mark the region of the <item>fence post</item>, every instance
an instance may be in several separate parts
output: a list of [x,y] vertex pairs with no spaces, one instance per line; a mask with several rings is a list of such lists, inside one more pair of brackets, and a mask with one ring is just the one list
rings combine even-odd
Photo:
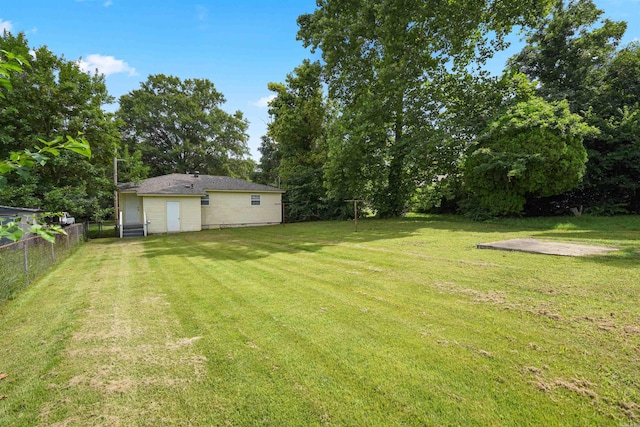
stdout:
[[55,262],[55,252],[54,243],[50,243],[51,251],[52,262],[56,263]]
[[23,247],[24,267],[26,284],[28,285],[29,283],[29,272],[28,274],[29,269],[28,265],[28,261],[27,240],[23,241]]

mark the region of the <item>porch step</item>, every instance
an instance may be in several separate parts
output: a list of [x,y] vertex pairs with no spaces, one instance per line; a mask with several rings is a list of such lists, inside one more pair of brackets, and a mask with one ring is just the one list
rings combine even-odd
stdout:
[[144,236],[144,226],[141,224],[125,224],[127,225],[123,225],[123,236],[124,238],[131,237],[140,237]]

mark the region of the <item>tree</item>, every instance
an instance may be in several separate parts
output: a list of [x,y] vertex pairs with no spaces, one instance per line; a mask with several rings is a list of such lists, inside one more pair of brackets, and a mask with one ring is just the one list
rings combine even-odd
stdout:
[[319,63],[306,60],[287,75],[286,83],[269,83],[268,88],[277,95],[269,104],[269,110],[272,120],[268,128],[269,137],[277,142],[277,155],[279,159],[278,173],[285,191],[285,202],[289,204],[288,220],[303,221],[333,217],[336,213],[336,202],[328,199],[323,183],[323,167],[326,161],[327,149],[325,135],[325,128],[328,117],[328,107],[324,98],[321,77],[322,68]]
[[[519,54],[510,60],[510,66],[525,73],[536,83],[538,94],[548,100],[567,99],[572,111],[581,114],[589,124],[601,130],[599,134],[586,137],[584,143],[589,158],[584,179],[579,188],[560,196],[549,199],[532,199],[528,205],[542,213],[559,213],[573,207],[584,207],[585,211],[600,214],[612,214],[630,212],[640,212],[640,174],[637,169],[640,149],[632,131],[637,116],[634,112],[640,95],[640,51],[635,43],[616,52],[626,29],[626,23],[601,19],[603,11],[598,9],[591,0],[576,0],[565,3],[558,0],[549,16],[542,21],[540,26],[529,33],[528,44]],[[547,209],[539,210],[546,205]]]
[[598,136],[586,139],[585,144],[588,150],[589,160],[584,184],[579,194],[580,203],[586,205],[591,212],[603,214],[632,213],[640,213],[640,43],[633,43],[617,52],[604,69],[604,83],[594,98],[593,105],[587,116],[589,123],[599,128],[601,132]]
[[[28,66],[28,62],[21,56],[5,50],[0,50],[0,89],[10,91],[12,90],[11,79],[10,80],[11,73],[19,73],[23,71],[23,66],[26,65]],[[0,98],[4,98],[5,96],[4,92],[0,90]]]
[[[14,172],[23,178],[28,178],[31,170],[35,165],[44,166],[50,158],[60,155],[60,150],[69,150],[87,157],[91,157],[91,151],[88,143],[83,137],[78,140],[68,136],[64,142],[60,136],[52,141],[39,140],[40,144],[31,149],[26,149],[22,151],[14,151],[10,153],[9,158],[0,160],[0,189],[7,185],[6,175]],[[15,241],[19,240],[26,232],[34,233],[53,243],[55,239],[54,235],[60,233],[66,233],[57,225],[46,226],[40,223],[37,218],[33,218],[29,229],[24,231],[16,221],[0,222],[0,237]],[[22,66],[28,64],[22,56],[2,50],[1,52],[4,56],[0,56],[0,86],[10,92],[13,88],[10,77],[14,73],[21,73],[23,70]],[[5,98],[4,93],[0,92],[0,97]]]
[[[23,33],[16,36],[5,32],[0,39],[0,48],[25,58],[23,70],[12,72],[8,78],[12,88],[0,101],[0,158],[9,159],[13,153],[25,154],[36,146],[44,147],[43,141],[69,142],[66,137],[80,134],[92,143],[93,154],[90,158],[76,155],[68,150],[63,150],[48,160],[47,167],[36,168],[28,175],[11,174],[6,176],[6,185],[0,189],[0,204],[39,207],[54,211],[69,211],[76,217],[90,217],[95,210],[110,206],[112,197],[111,168],[112,158],[120,139],[111,116],[102,110],[102,105],[113,101],[108,94],[103,75],[84,73],[75,62],[56,55],[45,47],[31,49]],[[63,188],[73,189],[74,199],[46,197],[50,192]]]
[[520,213],[525,205],[527,195],[549,196],[559,194],[575,188],[581,180],[585,170],[586,152],[582,144],[584,136],[595,133],[595,129],[586,125],[578,115],[570,113],[567,102],[547,102],[540,98],[534,97],[508,108],[492,122],[488,126],[485,132],[471,148],[464,165],[464,179],[466,189],[470,191],[482,207],[492,215],[499,215]]
[[530,0],[519,2],[506,1],[446,2],[434,0],[390,0],[374,1],[326,0],[319,3],[315,12],[298,17],[300,29],[298,36],[306,47],[321,49],[330,96],[340,113],[331,132],[327,181],[332,193],[371,200],[380,217],[401,215],[413,190],[425,177],[417,177],[424,165],[430,163],[429,154],[439,142],[438,118],[446,105],[447,96],[436,83],[450,73],[465,74],[473,60],[481,63],[495,50],[505,46],[504,37],[514,25],[526,25],[545,13],[551,1]]
[[117,115],[121,121],[120,127],[125,142],[131,152],[141,150],[143,163],[150,168],[150,175],[155,176],[171,173],[184,173],[190,171],[198,171],[203,174],[226,175],[241,178],[247,177],[252,168],[248,161],[247,130],[248,124],[240,111],[230,114],[223,111],[220,107],[225,101],[224,96],[216,90],[213,83],[206,79],[190,79],[182,80],[177,77],[160,74],[151,76],[138,88],[120,98],[120,106]]
[[252,178],[256,182],[267,185],[272,185],[279,184],[279,176],[280,156],[278,144],[271,139],[270,137],[265,135],[261,137],[261,144],[258,150],[261,154],[260,162],[259,162]]
[[601,21],[601,17],[604,12],[596,7],[592,0],[556,0],[551,13],[529,32],[526,45],[520,53],[510,59],[509,66],[517,71],[525,74],[530,80],[539,85],[538,95],[547,100],[568,100],[571,111],[577,113],[587,110],[593,97],[603,83],[603,70],[613,55],[626,29],[626,23],[613,21],[606,19]]

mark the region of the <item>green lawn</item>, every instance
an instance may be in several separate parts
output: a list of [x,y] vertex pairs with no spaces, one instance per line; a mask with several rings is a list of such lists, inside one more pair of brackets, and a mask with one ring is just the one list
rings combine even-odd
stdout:
[[[584,217],[473,223],[460,218],[436,216],[361,222],[356,234],[351,221],[223,230],[127,240],[92,240],[56,268],[0,308],[0,372],[8,374],[0,383],[0,426],[157,425],[343,425],[347,426],[402,425],[634,425],[640,421],[640,216],[603,219]],[[475,249],[475,244],[517,237],[528,237],[621,247],[622,251],[602,257],[572,258]]]

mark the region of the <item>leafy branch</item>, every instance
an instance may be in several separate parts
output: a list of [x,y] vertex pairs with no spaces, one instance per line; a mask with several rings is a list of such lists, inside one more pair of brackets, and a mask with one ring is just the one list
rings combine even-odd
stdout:
[[[32,149],[27,149],[20,151],[11,152],[8,159],[0,160],[0,189],[7,184],[6,175],[14,172],[23,178],[28,177],[32,168],[36,166],[44,166],[51,157],[56,157],[60,155],[61,150],[68,150],[89,158],[91,157],[91,150],[89,142],[79,134],[77,139],[70,136],[56,138],[50,141],[38,139],[39,144]],[[0,238],[6,238],[13,241],[18,241],[25,233],[32,233],[40,236],[51,243],[55,242],[55,234],[66,234],[59,225],[49,225],[41,223],[39,217],[35,216],[28,220],[30,227],[25,231],[21,226],[20,221],[11,221],[0,224]],[[19,73],[23,70],[22,66],[31,66],[23,57],[0,49],[0,86],[10,91],[12,87],[10,79],[11,73]],[[0,97],[4,98],[4,94],[0,90]]]

